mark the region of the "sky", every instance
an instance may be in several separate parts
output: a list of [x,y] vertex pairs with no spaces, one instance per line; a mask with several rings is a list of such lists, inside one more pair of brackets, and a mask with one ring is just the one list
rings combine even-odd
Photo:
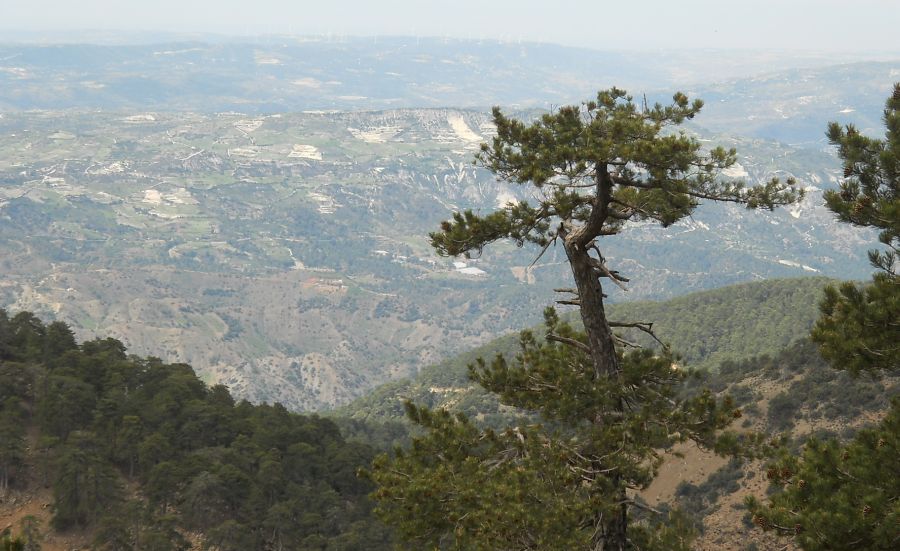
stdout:
[[545,42],[601,49],[723,48],[825,51],[900,51],[900,0],[641,0],[637,2],[597,0],[317,0],[0,0],[0,40],[26,32],[101,30],[158,31],[236,35],[283,34],[349,36],[402,35]]

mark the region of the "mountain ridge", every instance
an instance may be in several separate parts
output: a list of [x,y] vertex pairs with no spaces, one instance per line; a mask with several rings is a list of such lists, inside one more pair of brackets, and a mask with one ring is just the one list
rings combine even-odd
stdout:
[[[716,371],[723,362],[733,362],[767,354],[774,354],[789,346],[794,340],[806,338],[818,313],[818,302],[825,286],[836,281],[825,278],[797,278],[744,283],[689,294],[664,301],[619,303],[606,306],[609,319],[652,323],[657,336],[670,345],[685,367]],[[379,423],[405,420],[404,400],[431,407],[447,407],[475,416],[500,415],[502,411],[495,398],[469,381],[467,366],[481,357],[488,361],[495,355],[514,356],[518,348],[518,334],[508,334],[457,356],[424,368],[414,378],[387,383],[335,411],[335,415]],[[627,339],[652,348],[656,344],[640,331],[623,332]],[[541,326],[529,330],[541,336]],[[568,315],[578,324],[577,316],[573,312]]]

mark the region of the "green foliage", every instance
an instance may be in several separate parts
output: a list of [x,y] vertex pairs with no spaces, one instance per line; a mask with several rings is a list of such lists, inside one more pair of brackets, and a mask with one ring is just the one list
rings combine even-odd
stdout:
[[[831,280],[824,278],[775,279],[741,284],[695,293],[661,302],[616,303],[609,307],[610,318],[652,320],[654,332],[678,354],[679,361],[693,368],[716,371],[724,361],[740,361],[762,354],[776,354],[796,340],[806,338],[817,316],[816,302],[822,297],[823,290]],[[627,339],[649,347],[655,343],[636,330],[622,330]]]
[[[531,186],[535,204],[520,200],[486,216],[458,211],[430,235],[432,247],[441,255],[479,254],[484,246],[506,237],[520,246],[528,242],[547,248],[558,239],[564,249],[576,288],[557,290],[574,295],[559,302],[579,306],[583,332],[560,320],[553,309],[545,310],[546,337],[540,341],[527,331],[520,338],[520,351],[513,363],[500,354],[489,364],[480,358],[470,368],[470,378],[498,397],[502,404],[542,416],[550,427],[512,428],[502,433],[478,430],[463,417],[430,426],[431,415],[411,407],[408,415],[430,432],[412,445],[434,438],[433,447],[418,455],[398,455],[394,463],[385,458],[376,463],[370,476],[378,483],[381,515],[399,526],[404,538],[427,545],[466,548],[478,545],[519,548],[570,547],[625,549],[638,540],[647,547],[655,547],[654,538],[667,529],[636,521],[627,489],[649,485],[661,460],[660,450],[689,439],[724,452],[737,442],[732,435],[717,441],[717,434],[736,414],[729,399],[719,404],[708,390],[690,396],[681,391],[687,373],[675,367],[667,346],[657,355],[647,350],[624,354],[618,347],[637,346],[612,332],[612,327],[631,327],[652,334],[652,323],[610,322],[605,315],[603,277],[621,287],[630,280],[608,266],[601,239],[619,233],[628,222],[652,220],[666,227],[691,214],[703,198],[771,209],[796,200],[802,195],[776,179],[748,189],[743,182],[723,180],[721,172],[736,163],[736,151],[717,147],[705,152],[699,140],[672,129],[698,114],[703,103],[676,92],[670,105],[637,106],[624,91],[614,88],[599,92],[596,101],[561,108],[530,123],[508,118],[496,107],[492,112],[498,135],[475,158],[502,180]],[[428,484],[430,491],[448,463],[453,470],[436,496],[418,492]],[[425,521],[403,518],[412,508],[431,508]],[[548,513],[535,525],[538,504]],[[497,516],[491,523],[472,509]]]
[[[430,234],[432,245],[439,253],[452,256],[481,250],[485,244],[507,237],[520,245],[526,242],[545,245],[559,236],[560,221],[603,221],[593,230],[602,235],[616,234],[626,221],[653,220],[666,227],[690,214],[699,204],[699,199],[739,202],[750,208],[768,208],[795,201],[799,194],[776,180],[749,189],[742,181],[722,181],[720,172],[736,163],[736,151],[718,147],[704,153],[698,139],[666,130],[698,115],[703,105],[701,100],[690,101],[683,93],[676,93],[670,105],[637,106],[625,91],[614,88],[599,92],[596,100],[560,108],[529,124],[505,116],[498,106],[492,110],[498,134],[491,144],[483,144],[477,160],[503,180],[548,189],[536,206],[522,201],[483,217],[469,211],[459,212],[441,225],[441,231]],[[596,187],[596,194],[583,192]]]
[[117,475],[111,465],[100,455],[95,435],[80,431],[73,434],[69,440],[59,451],[57,475],[53,484],[54,502],[54,511],[53,524],[55,528],[64,530],[74,526],[86,527],[108,513],[122,501],[122,491]]
[[409,451],[398,450],[396,459],[390,461],[385,454],[376,460],[369,475],[380,485],[374,496],[380,503],[378,511],[387,522],[397,528],[399,535],[417,548],[477,549],[486,550],[514,547],[522,549],[579,548],[590,536],[590,526],[582,526],[582,518],[590,514],[587,496],[572,494],[571,489],[578,486],[578,477],[567,468],[566,459],[572,454],[545,437],[537,427],[518,427],[501,432],[481,431],[462,415],[454,416],[443,410],[432,411],[407,404],[409,413],[416,423],[427,430],[427,436],[414,440]]
[[[721,365],[726,372],[705,381],[717,390],[771,364],[753,359],[761,354],[778,355],[795,340],[806,337],[816,318],[816,303],[829,280],[822,278],[800,278],[754,282],[696,293],[661,302],[630,302],[607,305],[610,319],[653,320],[653,331],[677,353],[679,363],[696,369],[718,371]],[[399,396],[429,407],[445,407],[485,421],[496,428],[507,424],[512,412],[501,408],[495,396],[468,380],[468,366],[480,357],[491,358],[499,354],[512,359],[518,348],[517,335],[508,335],[434,365],[423,368],[415,379],[388,383],[336,411],[336,415],[372,424],[373,441],[393,439],[378,426],[407,420]],[[806,367],[805,358],[819,358],[814,347],[806,346],[789,357],[777,362]],[[626,329],[621,332],[628,340],[652,348],[656,343],[641,332]],[[362,435],[366,430],[360,423],[353,433]],[[539,334],[546,328],[536,327],[532,331]]]
[[[0,343],[4,343],[0,360],[0,375],[10,374],[0,389],[0,435],[5,443],[0,452],[0,473],[14,473],[21,459],[28,411],[33,411],[40,434],[37,452],[41,470],[54,490],[53,525],[56,529],[94,528],[97,549],[180,550],[188,547],[181,534],[187,528],[208,536],[207,543],[223,549],[388,549],[392,534],[373,517],[367,495],[373,487],[356,476],[356,469],[371,462],[375,452],[364,444],[346,442],[333,422],[318,417],[293,414],[280,405],[236,404],[224,386],[206,387],[189,366],[127,356],[123,344],[113,339],[98,339],[73,346],[63,323],[46,325],[27,312],[10,318],[0,309]],[[127,501],[123,490],[126,481],[135,485],[142,499]]]
[[33,515],[26,515],[21,519],[20,524],[21,529],[20,534],[20,538],[25,542],[24,551],[40,551],[42,538],[40,531],[40,521]]
[[14,397],[10,397],[0,402],[0,448],[0,495],[5,494],[14,482],[19,470],[24,463],[25,451],[25,433],[23,421],[24,417],[23,412],[20,406],[21,401]]
[[153,510],[140,501],[129,501],[118,508],[115,513],[105,516],[99,520],[95,534],[95,544],[97,549],[107,551],[182,551],[190,548],[190,544],[178,530],[177,520],[173,515],[155,514]]
[[877,427],[860,431],[852,441],[845,445],[833,439],[825,441],[810,439],[799,456],[785,454],[769,466],[767,475],[773,485],[781,489],[765,505],[753,499],[746,500],[755,524],[763,529],[794,537],[802,548],[811,551],[831,549],[860,549],[887,550],[896,548],[898,523],[900,519],[900,478],[897,471],[897,459],[900,455],[900,399],[895,399],[888,415]]
[[870,251],[869,259],[878,270],[872,282],[862,289],[851,283],[842,284],[839,289],[828,288],[825,300],[820,305],[822,314],[813,332],[813,338],[821,345],[823,355],[837,367],[855,373],[863,371],[897,371],[900,367],[900,285],[898,266],[900,260],[900,83],[896,83],[884,111],[885,136],[882,140],[863,136],[852,124],[842,128],[836,123],[830,123],[827,133],[830,143],[836,146],[843,162],[844,176],[840,190],[825,192],[826,204],[843,222],[880,229],[879,239],[887,251]]
[[844,177],[839,191],[830,191],[825,194],[826,204],[843,222],[880,229],[879,241],[890,249],[886,252],[874,252],[869,255],[873,264],[887,272],[893,272],[900,244],[900,83],[896,83],[886,103],[883,119],[886,129],[884,140],[863,136],[853,124],[842,127],[837,123],[829,123],[827,134],[830,143],[838,148],[838,154],[843,161]]
[[842,283],[838,288],[827,287],[825,299],[820,303],[821,315],[812,333],[812,338],[820,344],[822,354],[837,368],[856,374],[863,372],[894,371],[900,370],[900,314],[900,275],[889,273],[876,273],[871,282],[863,286],[853,282]]
[[7,534],[3,534],[0,538],[0,551],[25,551],[25,542],[20,538],[13,538]]
[[[900,275],[897,271],[900,221],[900,82],[887,102],[884,117],[887,132],[884,141],[863,136],[851,125],[844,129],[832,122],[827,135],[844,162],[844,178],[840,190],[826,193],[827,206],[845,222],[882,229],[878,239],[889,251],[869,253],[873,265],[880,270],[864,289],[848,282],[838,289],[829,288],[821,305],[822,314],[811,336],[820,344],[823,356],[837,369],[856,375],[895,375],[900,367]],[[895,397],[885,419],[875,427],[860,431],[849,443],[811,438],[798,456],[784,450],[768,467],[767,476],[778,491],[765,505],[753,499],[746,500],[754,521],[762,529],[792,536],[804,550],[847,549],[896,549],[900,522],[900,478],[896,464],[900,453],[900,398]]]

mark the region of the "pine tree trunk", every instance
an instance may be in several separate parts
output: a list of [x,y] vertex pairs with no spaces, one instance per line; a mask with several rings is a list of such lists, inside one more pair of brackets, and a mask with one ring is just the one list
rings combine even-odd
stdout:
[[564,230],[560,230],[577,289],[580,302],[580,312],[587,338],[596,378],[611,376],[619,371],[619,364],[615,349],[613,335],[606,318],[603,303],[603,290],[598,276],[593,267],[588,252],[574,239],[575,234],[567,234]]
[[[586,334],[595,376],[597,378],[614,376],[620,369],[612,331],[606,318],[603,303],[603,292],[599,277],[593,267],[587,250],[581,247],[575,239],[561,230],[566,252],[576,285],[580,302],[580,312]],[[622,489],[617,492],[616,501],[622,503],[616,509],[616,514],[611,518],[602,519],[600,528],[590,544],[593,551],[625,551],[627,543],[627,507],[624,503],[626,497],[624,485],[617,477],[613,477],[614,484]]]
[[627,544],[627,506],[625,502],[626,496],[626,489],[619,477],[614,477],[614,481],[620,489],[616,491],[617,499],[620,503],[616,509],[616,513],[608,525],[608,531],[606,539],[606,549],[613,551],[625,551]]

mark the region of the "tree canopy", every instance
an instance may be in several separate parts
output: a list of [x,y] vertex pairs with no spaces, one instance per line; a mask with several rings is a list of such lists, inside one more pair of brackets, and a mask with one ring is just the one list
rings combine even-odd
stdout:
[[505,181],[531,186],[534,199],[510,203],[501,210],[482,216],[469,211],[454,213],[452,220],[442,222],[440,231],[430,234],[433,247],[443,255],[470,254],[497,240],[508,238],[519,244],[530,242],[545,247],[560,239],[566,252],[576,285],[571,303],[580,306],[588,341],[587,346],[598,375],[618,371],[614,340],[604,313],[600,278],[606,277],[619,286],[628,280],[607,266],[597,239],[618,233],[628,221],[653,220],[666,227],[691,214],[702,199],[741,203],[750,208],[770,208],[795,201],[800,193],[792,189],[793,180],[783,183],[774,178],[765,184],[748,187],[744,181],[722,179],[722,171],[736,163],[736,150],[717,147],[705,152],[698,139],[671,129],[699,114],[703,104],[700,100],[690,101],[686,95],[676,92],[670,105],[639,106],[622,90],[614,88],[599,92],[595,101],[560,108],[529,123],[506,117],[498,106],[492,110],[497,133],[491,144],[483,144],[476,161]]
[[844,168],[844,177],[839,189],[825,192],[826,205],[843,221],[855,225],[880,229],[879,242],[887,249],[869,251],[870,261],[877,270],[870,284],[864,287],[848,282],[837,288],[829,288],[821,307],[822,314],[813,331],[813,337],[821,346],[822,353],[839,369],[846,369],[854,373],[894,371],[900,370],[900,267],[900,153],[900,82],[886,103],[883,117],[886,129],[884,140],[865,136],[851,124],[843,128],[837,123],[829,124],[827,134],[830,143],[836,147]]

